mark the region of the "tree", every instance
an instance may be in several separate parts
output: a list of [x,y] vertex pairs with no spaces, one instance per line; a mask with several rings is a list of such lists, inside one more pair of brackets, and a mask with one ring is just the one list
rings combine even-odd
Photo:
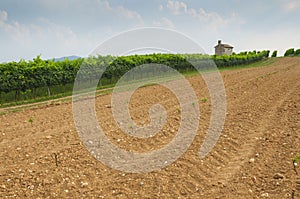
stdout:
[[289,56],[293,56],[295,52],[294,49],[295,48],[291,48],[287,50],[284,55],[285,57]]
[[272,57],[277,57],[277,50],[276,50],[272,53]]
[[300,49],[297,49],[294,54],[296,56],[300,56]]

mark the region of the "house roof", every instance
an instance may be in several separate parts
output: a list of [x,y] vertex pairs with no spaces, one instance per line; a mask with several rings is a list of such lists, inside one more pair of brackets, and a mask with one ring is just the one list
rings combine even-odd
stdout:
[[234,48],[234,47],[228,44],[218,44],[216,47],[215,45],[215,48],[219,47],[219,45],[222,47],[227,48]]

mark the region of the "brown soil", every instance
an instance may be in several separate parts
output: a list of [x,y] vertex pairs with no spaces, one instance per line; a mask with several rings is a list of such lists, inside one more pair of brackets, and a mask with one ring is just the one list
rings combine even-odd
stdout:
[[[221,137],[212,152],[206,157],[200,160],[198,154],[209,124],[210,106],[209,94],[202,79],[197,76],[187,78],[193,86],[199,100],[201,115],[198,133],[187,152],[175,162],[161,170],[143,174],[124,173],[110,168],[95,159],[81,143],[74,125],[71,102],[32,108],[19,112],[0,116],[0,198],[184,198],[300,198],[300,171],[299,164],[294,168],[292,160],[300,150],[300,58],[281,58],[269,66],[225,71],[221,73],[224,80],[227,96],[227,117]],[[154,104],[159,102],[165,107],[168,113],[168,117],[163,128],[156,136],[144,140],[131,137],[121,132],[114,121],[109,107],[111,95],[97,96],[96,104],[97,114],[101,125],[112,142],[122,148],[128,150],[144,152],[161,148],[172,140],[179,127],[180,114],[177,109],[178,103],[175,97],[171,92],[160,86],[141,87],[134,95],[130,103],[131,117],[139,124],[149,124],[148,109]],[[203,97],[208,98],[207,102],[200,101]]]

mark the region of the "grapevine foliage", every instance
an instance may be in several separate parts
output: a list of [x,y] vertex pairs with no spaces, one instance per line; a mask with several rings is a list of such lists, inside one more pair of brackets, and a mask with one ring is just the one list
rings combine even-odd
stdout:
[[[238,54],[234,54],[230,56],[226,55],[221,56],[196,54],[161,54],[141,55],[121,56],[123,57],[103,56],[90,57],[82,59],[58,61],[50,60],[42,60],[40,56],[38,56],[31,61],[20,60],[19,62],[0,63],[0,93],[7,93],[12,91],[23,92],[30,90],[34,93],[37,88],[44,87],[49,87],[57,85],[64,85],[74,83],[77,73],[80,67],[87,67],[86,73],[81,73],[79,79],[82,81],[89,81],[97,78],[100,71],[103,73],[102,77],[109,79],[118,79],[128,71],[137,66],[150,63],[163,64],[171,67],[179,71],[194,69],[194,66],[199,67],[204,67],[214,62],[219,68],[230,66],[243,65],[259,61],[269,56],[270,51],[266,51],[258,52],[254,51],[252,52],[245,52]],[[189,62],[187,60],[192,61],[193,65]]]

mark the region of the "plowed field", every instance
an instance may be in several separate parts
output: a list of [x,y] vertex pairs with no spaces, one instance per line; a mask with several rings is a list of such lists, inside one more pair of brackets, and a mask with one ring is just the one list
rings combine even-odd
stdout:
[[[187,77],[196,92],[201,113],[200,123],[196,137],[187,151],[175,162],[160,170],[142,174],[128,173],[121,172],[108,167],[94,158],[82,144],[77,133],[73,119],[71,102],[55,103],[28,108],[21,111],[0,116],[0,198],[293,198],[300,198],[300,163],[294,167],[292,160],[300,150],[300,58],[280,58],[269,66],[221,71],[227,95],[227,114],[224,129],[214,149],[203,159],[199,159],[198,153],[208,128],[211,109],[208,89],[200,76]],[[140,88],[133,96],[130,102],[131,117],[139,124],[143,125],[149,123],[148,109],[158,102],[164,106],[168,113],[166,123],[161,131],[152,138],[140,139],[131,137],[119,130],[112,116],[110,104],[111,94],[96,97],[96,106],[98,119],[107,136],[116,145],[123,149],[144,152],[161,148],[172,140],[179,127],[180,112],[177,111],[178,103],[173,93],[161,86],[155,85]]]

